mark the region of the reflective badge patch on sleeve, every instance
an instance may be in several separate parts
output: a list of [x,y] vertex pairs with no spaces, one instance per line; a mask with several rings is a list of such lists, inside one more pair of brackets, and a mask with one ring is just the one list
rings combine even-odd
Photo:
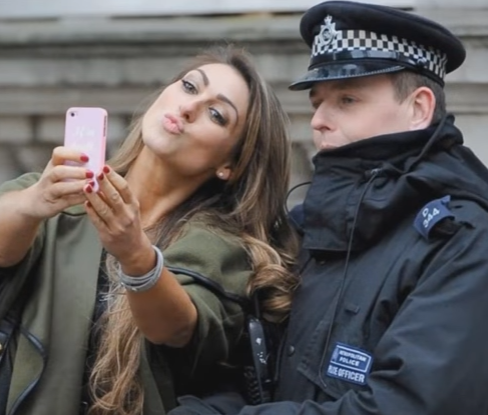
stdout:
[[417,215],[414,222],[414,227],[425,239],[429,239],[429,236],[434,226],[442,220],[448,218],[454,218],[453,213],[449,209],[450,196],[445,196],[445,197],[431,201],[422,208]]
[[354,347],[339,343],[336,344],[326,371],[326,375],[330,377],[338,378],[345,381],[361,385],[366,384],[367,376],[370,370],[373,358],[369,353]]

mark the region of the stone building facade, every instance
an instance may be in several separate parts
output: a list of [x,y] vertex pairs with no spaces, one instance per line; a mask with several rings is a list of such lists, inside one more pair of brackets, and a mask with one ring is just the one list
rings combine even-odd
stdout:
[[[275,14],[257,13],[225,16],[148,18],[78,18],[30,21],[0,21],[0,183],[26,171],[41,170],[48,160],[53,147],[62,143],[64,131],[64,114],[70,106],[101,106],[109,111],[109,153],[124,139],[131,118],[141,112],[148,97],[170,79],[187,59],[203,48],[223,40],[245,46],[254,56],[261,71],[274,87],[290,116],[294,149],[293,184],[305,181],[310,177],[313,149],[309,124],[311,111],[306,93],[287,91],[288,83],[302,73],[308,61],[308,52],[298,36],[299,13]],[[488,0],[473,0],[468,7],[459,0],[424,0],[421,7],[412,11],[431,17],[446,25],[464,41],[469,56],[463,67],[447,77],[448,108],[456,115],[457,123],[464,132],[467,144],[488,164],[488,27]],[[304,195],[302,190],[294,193],[290,203],[298,201]]]

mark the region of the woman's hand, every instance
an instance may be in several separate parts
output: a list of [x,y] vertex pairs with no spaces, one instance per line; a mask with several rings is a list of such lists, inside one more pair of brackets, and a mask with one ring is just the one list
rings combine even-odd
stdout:
[[139,202],[133,195],[126,180],[107,166],[105,166],[102,173],[97,176],[99,191],[94,193],[92,182],[85,186],[84,190],[87,200],[85,204],[88,215],[99,233],[102,244],[106,250],[118,260],[124,272],[129,275],[143,275],[155,266],[156,257],[150,241],[142,229],[140,217]]
[[[141,224],[139,203],[131,191],[126,180],[107,166],[105,166],[101,175],[97,176],[99,191],[95,192],[89,183],[84,190],[88,200],[85,204],[89,217],[98,231],[104,248],[118,260],[124,273],[135,277],[144,275],[155,267],[157,259],[150,240],[145,233]],[[189,295],[170,271],[164,267],[155,285],[148,290],[139,292],[126,291],[128,301],[135,323],[148,340],[156,344],[164,344],[174,347],[182,347],[188,344],[194,333],[198,318],[197,310]]]
[[88,162],[88,157],[79,151],[63,147],[58,147],[53,150],[51,158],[37,183],[25,190],[26,203],[23,208],[24,213],[33,218],[38,220],[49,219],[68,207],[83,203],[86,199],[83,191],[88,179],[92,179],[95,174],[82,166],[70,165],[65,165],[66,162],[70,162],[82,164]]

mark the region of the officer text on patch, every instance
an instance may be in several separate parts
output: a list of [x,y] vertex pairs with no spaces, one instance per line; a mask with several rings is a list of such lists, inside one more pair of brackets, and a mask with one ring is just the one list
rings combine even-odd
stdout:
[[357,384],[362,385],[366,384],[367,376],[371,368],[372,356],[364,351],[341,343],[337,343],[332,354],[331,358],[326,370],[326,375]]

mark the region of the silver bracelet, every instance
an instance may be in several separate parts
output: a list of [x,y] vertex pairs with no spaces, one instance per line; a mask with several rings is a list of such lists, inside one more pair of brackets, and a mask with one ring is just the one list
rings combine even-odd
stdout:
[[163,270],[164,264],[164,258],[162,253],[160,249],[153,245],[153,248],[156,254],[157,260],[156,266],[151,270],[145,274],[141,276],[131,276],[124,274],[119,263],[118,268],[118,274],[121,285],[127,290],[135,292],[141,292],[146,291],[153,287],[157,282],[161,276]]

